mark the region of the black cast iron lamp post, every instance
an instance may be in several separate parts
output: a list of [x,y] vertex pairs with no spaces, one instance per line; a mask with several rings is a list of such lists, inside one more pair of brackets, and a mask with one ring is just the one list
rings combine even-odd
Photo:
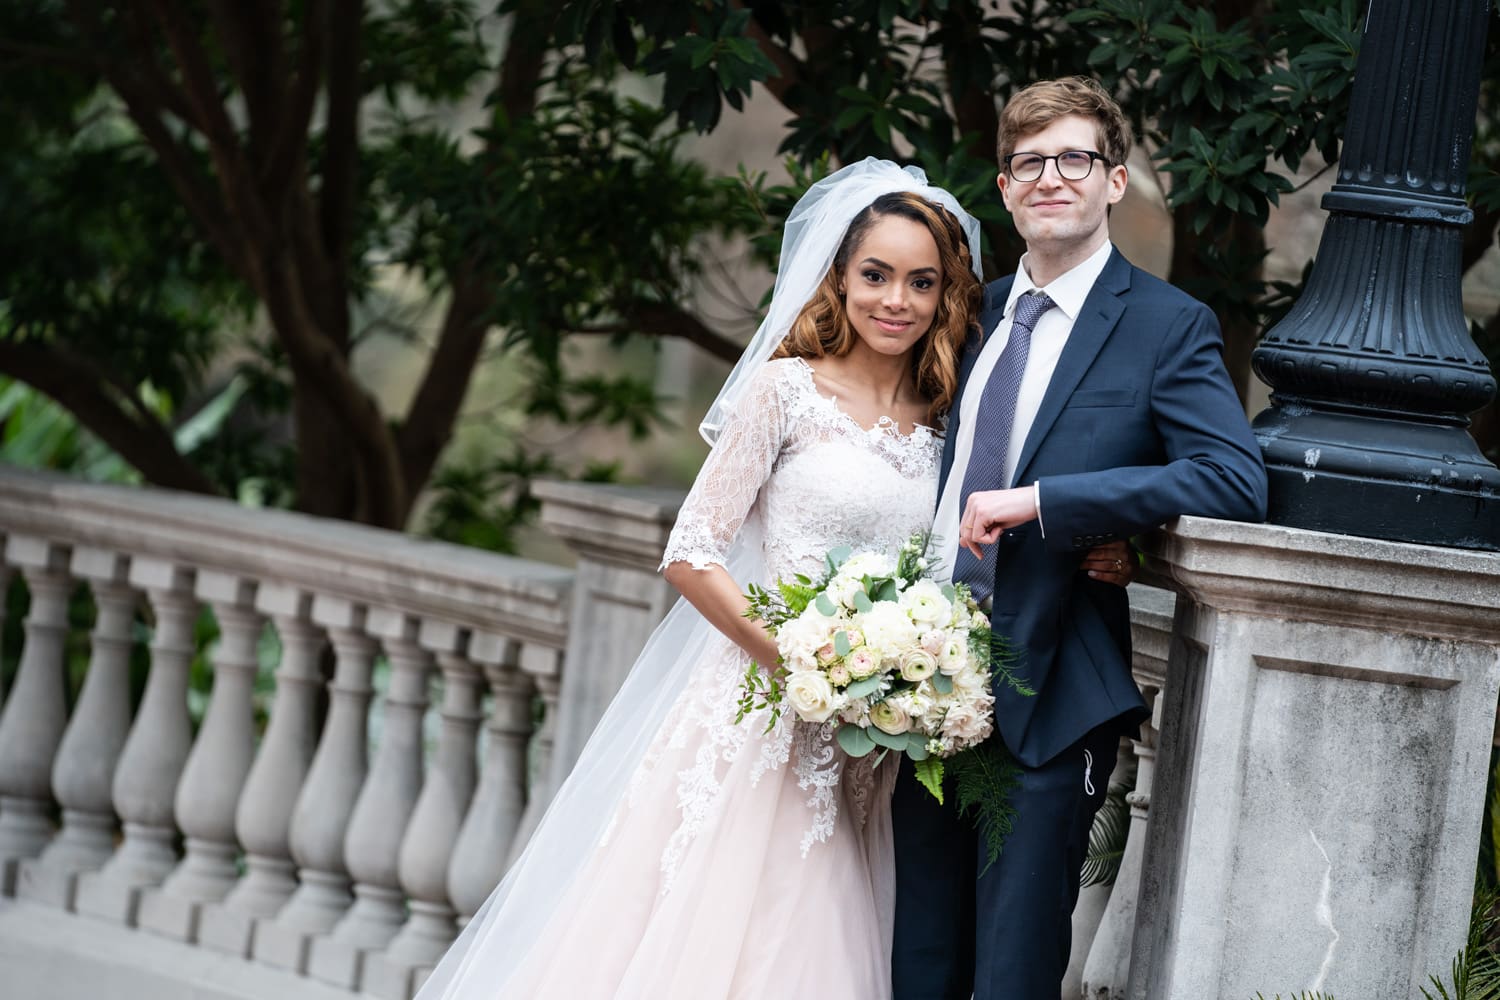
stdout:
[[1473,218],[1464,200],[1488,14],[1488,0],[1371,0],[1359,57],[1337,183],[1321,203],[1330,213],[1305,291],[1286,318],[1266,334],[1253,356],[1253,369],[1273,390],[1272,403],[1253,423],[1269,470],[1271,523],[1384,539],[1500,551],[1500,471],[1481,454],[1468,430],[1468,416],[1495,395],[1496,380],[1470,335],[1461,300],[1461,228]]

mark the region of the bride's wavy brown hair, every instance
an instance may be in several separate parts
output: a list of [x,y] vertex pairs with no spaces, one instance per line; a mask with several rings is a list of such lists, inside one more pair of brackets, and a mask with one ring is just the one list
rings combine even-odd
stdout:
[[858,337],[849,321],[839,285],[846,266],[878,219],[895,216],[920,223],[930,231],[939,251],[943,290],[931,326],[913,350],[913,375],[917,389],[929,402],[927,423],[933,427],[950,406],[957,387],[960,352],[970,329],[976,324],[983,290],[972,269],[970,250],[963,229],[953,214],[909,191],[883,194],[852,219],[826,275],[774,354],[774,358],[840,356],[852,350]]

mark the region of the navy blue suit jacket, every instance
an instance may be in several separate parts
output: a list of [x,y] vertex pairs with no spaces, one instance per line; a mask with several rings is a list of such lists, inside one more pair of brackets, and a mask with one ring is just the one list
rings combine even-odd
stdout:
[[[1017,671],[1037,693],[1026,697],[997,682],[996,723],[1007,748],[1025,765],[1039,766],[1106,721],[1137,724],[1147,713],[1130,671],[1129,607],[1124,588],[1096,581],[1078,570],[1084,551],[1102,542],[1128,537],[1182,514],[1259,522],[1265,516],[1266,478],[1261,455],[1222,361],[1220,332],[1214,315],[1202,302],[1137,268],[1114,249],[1074,324],[1018,460],[1012,483],[990,483],[985,490],[1040,482],[1042,527],[1036,520],[1004,534],[998,544],[992,622],[1018,655]],[[943,457],[942,483],[951,469],[962,393],[980,389],[966,384],[984,337],[999,322],[1014,276],[988,285],[980,325],[966,344]]]

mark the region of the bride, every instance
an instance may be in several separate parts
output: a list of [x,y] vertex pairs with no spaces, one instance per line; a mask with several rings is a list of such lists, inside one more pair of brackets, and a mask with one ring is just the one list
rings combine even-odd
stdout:
[[[845,1000],[887,999],[894,896],[890,795],[896,767],[845,758],[826,727],[759,715],[734,723],[738,688],[749,661],[775,663],[775,643],[759,623],[744,617],[743,584],[820,571],[825,553],[840,545],[891,551],[932,521],[942,440],[939,425],[956,387],[959,355],[980,303],[978,223],[916,169],[867,158],[813,185],[788,218],[773,301],[765,320],[700,427],[713,447],[674,526],[664,557],[665,575],[684,595],[649,642],[521,857],[425,983],[417,1000],[627,1000],[759,1000],[770,995]],[[1114,550],[1085,562],[1107,577]]]

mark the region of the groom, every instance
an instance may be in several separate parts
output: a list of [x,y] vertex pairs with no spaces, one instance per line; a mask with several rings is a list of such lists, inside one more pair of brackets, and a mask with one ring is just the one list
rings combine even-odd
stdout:
[[999,190],[1028,249],[1016,274],[988,286],[980,326],[965,349],[960,388],[948,425],[934,534],[957,581],[969,583],[1017,654],[1017,671],[1036,693],[1027,697],[996,684],[996,733],[1022,767],[1020,783],[1010,796],[1018,817],[998,862],[984,871],[983,844],[971,822],[929,798],[904,763],[893,802],[898,892],[892,968],[896,1000],[1058,1000],[1070,949],[1070,920],[1093,816],[1103,802],[1119,741],[1148,714],[1130,672],[1129,613],[1125,590],[1079,572],[1082,552],[1104,541],[1127,537],[1183,513],[1256,522],[1264,518],[1266,481],[1260,454],[1222,361],[1218,324],[1208,307],[1131,265],[1109,242],[1109,209],[1126,190],[1131,131],[1120,109],[1095,82],[1078,77],[1032,84],[1004,107],[999,132]]

